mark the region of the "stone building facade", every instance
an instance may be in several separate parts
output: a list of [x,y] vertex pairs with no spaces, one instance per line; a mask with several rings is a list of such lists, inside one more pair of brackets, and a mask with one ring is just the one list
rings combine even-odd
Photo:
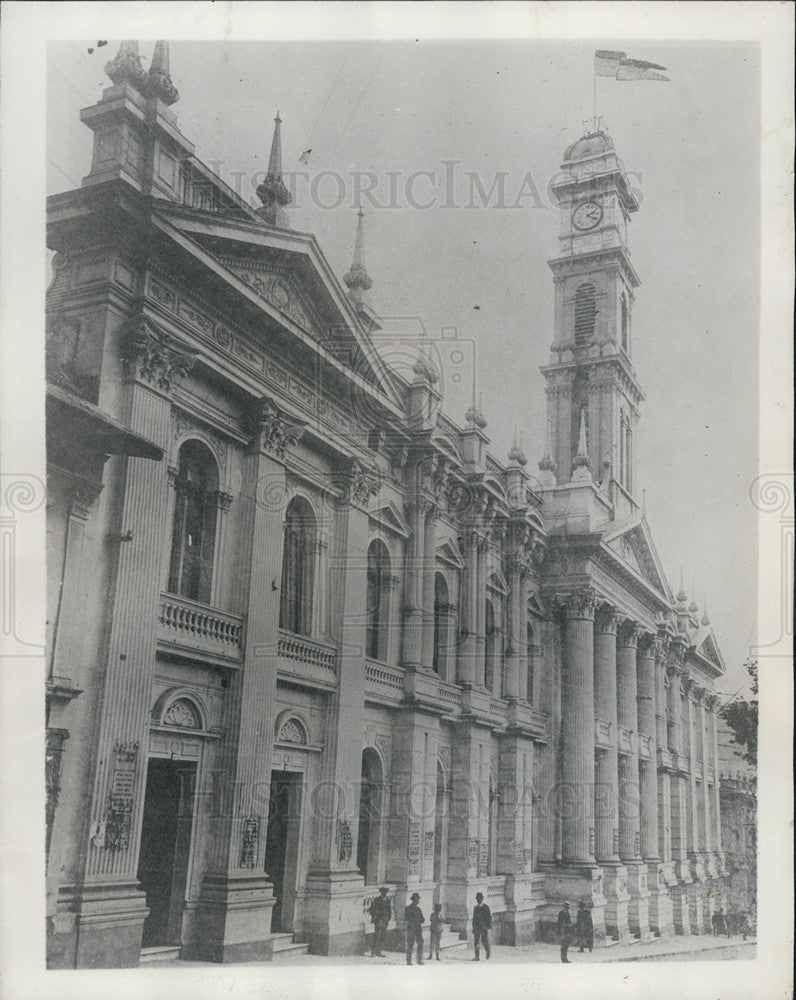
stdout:
[[48,245],[56,254],[48,294],[49,620],[47,878],[48,952],[51,967],[135,966],[155,948],[220,962],[270,956],[294,939],[321,954],[357,953],[371,929],[366,907],[381,883],[390,886],[396,938],[405,901],[416,890],[425,909],[438,900],[453,930],[466,934],[476,891],[484,892],[501,942],[518,946],[549,935],[562,898],[591,900],[598,942],[706,932],[724,874],[713,685],[725,670],[709,621],[668,585],[636,496],[633,443],[642,394],[632,362],[633,302],[639,283],[627,250],[627,220],[639,206],[610,137],[597,130],[567,149],[555,192],[563,225],[554,260],[555,334],[547,367],[548,445],[536,478],[516,445],[504,463],[489,452],[485,416],[473,405],[462,428],[444,415],[431,355],[419,354],[409,379],[388,368],[376,349],[381,322],[369,304],[360,213],[354,261],[341,282],[312,236],[289,229],[278,118],[260,208],[252,208],[202,163],[177,125],[166,43],[158,43],[148,74],[130,41],[106,67],[113,85],[80,117],[94,134],[92,166],[81,187],[48,201]]

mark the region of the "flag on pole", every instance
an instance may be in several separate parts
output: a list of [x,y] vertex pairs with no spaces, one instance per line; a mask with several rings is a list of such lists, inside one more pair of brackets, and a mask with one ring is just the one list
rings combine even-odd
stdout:
[[617,51],[605,50],[599,50],[595,52],[594,69],[594,75],[615,77],[620,63],[627,58],[626,53]]
[[669,78],[656,71],[661,70],[665,70],[666,68],[657,64],[640,60],[630,59],[624,59],[619,65],[616,72],[616,79],[620,81],[651,80],[656,80],[669,82]]
[[605,76],[612,77],[620,81],[651,80],[670,81],[660,71],[666,71],[665,67],[654,63],[635,59],[629,59],[624,52],[608,50],[599,50],[595,52],[594,67],[595,76]]

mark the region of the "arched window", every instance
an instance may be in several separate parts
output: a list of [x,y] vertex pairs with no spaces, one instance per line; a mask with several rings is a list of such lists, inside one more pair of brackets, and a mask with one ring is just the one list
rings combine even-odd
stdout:
[[377,884],[381,877],[382,797],[384,782],[383,768],[378,753],[372,748],[366,748],[362,755],[360,803],[356,863],[367,885]]
[[211,601],[214,552],[218,509],[218,471],[215,459],[208,447],[198,440],[189,440],[180,447],[177,474],[174,484],[176,491],[172,536],[168,588],[170,593],[205,603]]
[[280,627],[296,634],[310,635],[312,630],[313,597],[315,553],[317,546],[317,533],[315,517],[311,507],[304,498],[296,497],[291,500],[286,511],[282,571],[280,614]]
[[597,313],[596,300],[596,291],[594,286],[590,284],[583,284],[577,288],[575,299],[575,345],[579,347],[588,345],[593,340]]
[[621,328],[621,346],[627,353],[629,350],[629,313],[626,295],[622,293],[620,300]]
[[489,691],[494,692],[495,676],[496,650],[496,629],[494,608],[492,602],[487,599],[486,602],[485,629],[486,633],[485,664],[485,685]]
[[367,563],[366,654],[371,659],[387,660],[388,656],[389,598],[390,558],[385,543],[379,539],[374,539],[368,548]]
[[447,583],[443,574],[436,572],[435,581],[434,623],[433,648],[433,659],[432,664],[434,671],[440,674],[444,679],[447,675],[448,615],[449,604]]
[[528,702],[534,704],[534,670],[535,664],[534,660],[535,656],[534,631],[532,624],[527,621],[526,628],[527,670],[527,684],[526,697]]

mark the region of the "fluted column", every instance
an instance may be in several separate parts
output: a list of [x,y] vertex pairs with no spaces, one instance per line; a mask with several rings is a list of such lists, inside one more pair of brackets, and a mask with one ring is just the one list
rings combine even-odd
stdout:
[[425,530],[423,500],[416,495],[410,508],[409,515],[411,531],[406,561],[406,576],[402,657],[404,666],[408,668],[416,668],[422,665],[423,647],[423,561]]
[[620,731],[625,730],[629,737],[626,751],[620,754],[619,769],[620,794],[619,799],[619,827],[620,857],[624,860],[639,860],[640,851],[638,764],[637,674],[636,661],[637,644],[640,631],[636,622],[625,622],[619,630],[617,646],[617,718]]
[[712,765],[712,741],[708,741],[708,715],[707,694],[703,694],[699,704],[700,735],[702,748],[702,761],[703,783],[702,788],[704,799],[704,813],[705,821],[703,850],[708,853],[713,852],[713,835],[712,810],[710,798],[710,786],[708,778],[709,769]]
[[683,683],[684,696],[683,703],[685,711],[683,720],[684,730],[684,749],[690,764],[687,785],[687,845],[689,853],[695,854],[701,851],[700,793],[698,787],[697,776],[699,765],[697,723],[698,715],[696,702],[697,694],[695,686],[686,678]]
[[595,622],[594,712],[598,727],[601,723],[607,728],[608,746],[596,749],[595,828],[595,854],[599,862],[619,863],[619,818],[617,707],[617,650],[616,643],[617,621],[615,609],[604,605],[597,614]]
[[593,729],[594,707],[594,629],[595,598],[591,591],[585,590],[568,596],[565,601],[565,630],[562,663],[561,723],[562,741],[562,785],[561,804],[562,826],[562,854],[565,863],[594,864],[594,829],[591,816],[592,784],[594,773],[594,748]]
[[655,637],[647,634],[640,641],[638,653],[638,733],[649,740],[651,758],[640,763],[641,835],[641,854],[645,861],[659,861],[656,747],[656,685],[655,681],[656,643]]
[[486,662],[486,595],[488,534],[482,530],[479,534],[477,549],[478,556],[477,565],[476,602],[476,620],[477,624],[475,641],[476,647],[476,683],[481,686],[485,686]]
[[461,573],[462,589],[460,604],[461,611],[458,674],[457,678],[460,684],[474,685],[476,677],[475,665],[476,655],[475,635],[477,627],[476,602],[478,552],[477,548],[478,536],[474,527],[470,526],[465,531],[465,565]]
[[425,500],[424,507],[423,580],[422,582],[423,622],[422,661],[424,667],[432,670],[433,658],[434,634],[434,610],[436,555],[436,528],[438,508],[432,500]]
[[659,848],[663,862],[672,862],[671,840],[671,782],[669,769],[662,761],[669,752],[668,745],[668,695],[666,669],[668,642],[665,637],[660,637],[655,647],[655,688],[656,692],[655,717],[657,753],[656,758],[657,763],[659,834]]
[[716,696],[712,695],[709,703],[710,713],[710,728],[713,769],[714,773],[714,789],[712,814],[714,822],[714,848],[719,855],[720,862],[723,866],[723,856],[722,835],[720,801],[720,768],[718,751],[717,728],[716,721],[719,703]]
[[517,700],[520,696],[520,661],[522,640],[521,635],[521,568],[515,544],[511,551],[509,609],[509,629],[507,649],[504,659],[503,696],[510,700]]
[[692,881],[688,862],[687,823],[688,780],[684,770],[682,726],[682,684],[684,641],[678,636],[673,638],[670,647],[667,668],[669,677],[668,700],[668,720],[669,746],[673,760],[673,770],[671,774],[671,841],[676,881],[672,886],[673,918],[677,934],[689,935],[692,928],[688,891]]

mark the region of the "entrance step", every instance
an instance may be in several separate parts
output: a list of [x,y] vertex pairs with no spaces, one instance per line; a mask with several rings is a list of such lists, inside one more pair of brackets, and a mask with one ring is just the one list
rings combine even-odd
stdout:
[[145,947],[141,949],[139,964],[141,965],[165,962],[170,962],[179,960],[181,952],[181,945],[167,945],[165,946],[157,946]]
[[271,936],[270,941],[272,952],[272,960],[276,962],[281,961],[290,961],[297,957],[307,954],[309,946],[307,943],[298,943],[294,942],[294,935],[290,933],[279,933]]

